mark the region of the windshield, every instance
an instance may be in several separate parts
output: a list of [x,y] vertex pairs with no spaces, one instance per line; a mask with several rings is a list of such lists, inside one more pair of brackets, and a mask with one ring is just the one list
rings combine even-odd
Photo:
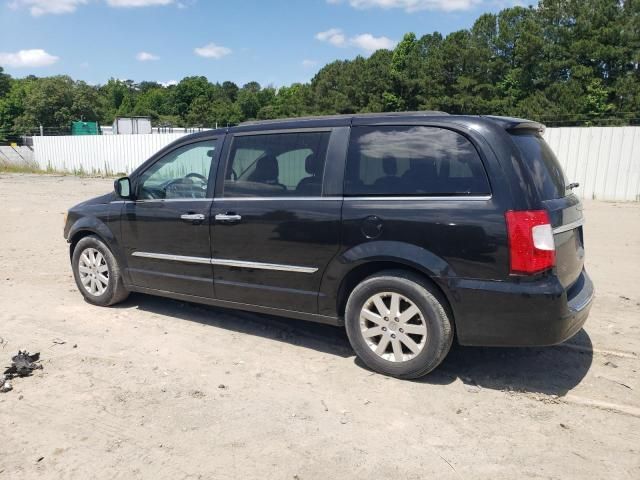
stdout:
[[559,198],[566,196],[567,188],[567,180],[563,169],[554,153],[542,137],[536,133],[528,132],[521,133],[511,133],[511,137],[518,149],[524,161],[525,166],[528,170],[542,200],[549,200]]

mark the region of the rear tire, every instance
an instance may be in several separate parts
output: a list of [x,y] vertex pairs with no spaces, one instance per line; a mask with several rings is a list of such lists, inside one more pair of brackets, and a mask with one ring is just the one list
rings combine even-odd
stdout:
[[389,270],[369,277],[357,285],[349,297],[346,307],[345,320],[347,334],[353,348],[360,359],[371,369],[382,374],[404,379],[414,379],[425,375],[437,367],[445,358],[452,344],[454,335],[452,320],[447,312],[446,299],[418,275],[399,270],[395,271]]
[[72,267],[76,284],[84,297],[89,303],[100,306],[110,306],[123,301],[128,297],[129,293],[125,288],[120,268],[114,255],[103,241],[94,234],[81,239],[74,248],[72,256]]

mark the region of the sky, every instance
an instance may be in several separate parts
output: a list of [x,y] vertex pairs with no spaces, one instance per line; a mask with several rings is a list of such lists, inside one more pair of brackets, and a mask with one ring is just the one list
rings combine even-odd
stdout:
[[250,81],[276,86],[308,81],[325,64],[337,59],[349,59],[359,55],[367,56],[379,48],[392,48],[407,31],[415,32],[418,36],[436,31],[446,34],[472,25],[475,19],[484,12],[495,12],[512,5],[536,2],[520,0],[0,0],[0,65],[14,77],[66,74],[92,84],[101,84],[111,78],[155,81],[166,84],[193,75],[204,75],[212,82],[230,80],[242,85]]

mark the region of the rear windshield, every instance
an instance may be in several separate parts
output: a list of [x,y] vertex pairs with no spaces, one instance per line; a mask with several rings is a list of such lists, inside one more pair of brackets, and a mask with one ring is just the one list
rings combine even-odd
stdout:
[[525,164],[525,168],[527,168],[542,200],[547,200],[561,198],[566,195],[566,187],[567,181],[563,170],[557,158],[551,149],[542,137],[537,134],[528,132],[526,133],[511,133],[511,137],[520,152]]

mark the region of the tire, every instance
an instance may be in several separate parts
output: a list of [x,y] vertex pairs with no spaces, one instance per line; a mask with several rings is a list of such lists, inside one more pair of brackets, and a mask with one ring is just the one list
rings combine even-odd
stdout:
[[[347,334],[351,344],[357,355],[368,367],[377,372],[402,379],[415,379],[428,374],[442,362],[448,353],[452,344],[454,335],[453,323],[448,312],[446,300],[433,288],[418,275],[399,270],[390,270],[379,273],[367,278],[355,287],[350,295],[346,306],[345,321]],[[396,317],[393,312],[400,312]]]
[[88,303],[100,306],[110,306],[123,301],[128,297],[129,293],[124,286],[121,270],[115,257],[105,243],[98,236],[91,235],[81,239],[74,248],[72,256],[72,267],[76,285]]

